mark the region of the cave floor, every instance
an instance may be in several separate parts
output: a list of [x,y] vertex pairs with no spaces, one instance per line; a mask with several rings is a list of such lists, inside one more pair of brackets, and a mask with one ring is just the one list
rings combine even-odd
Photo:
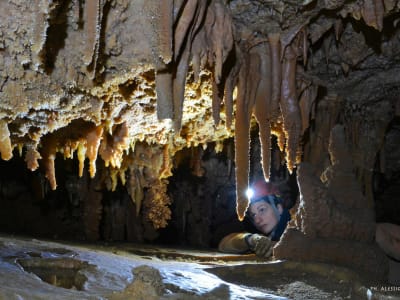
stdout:
[[184,249],[126,244],[83,244],[0,235],[0,299],[144,299],[148,300],[155,299],[400,299],[400,286],[397,291],[389,290],[390,286],[363,281],[360,276],[352,271],[334,266],[315,263],[300,263],[289,261],[260,261],[253,255],[227,255],[211,251]]

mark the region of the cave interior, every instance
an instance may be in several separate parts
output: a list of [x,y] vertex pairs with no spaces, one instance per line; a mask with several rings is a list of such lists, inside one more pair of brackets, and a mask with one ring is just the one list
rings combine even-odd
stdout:
[[396,0],[256,0],[53,0],[38,0],[35,6],[26,1],[9,0],[0,2],[0,215],[0,231],[6,235],[89,243],[122,243],[214,251],[223,235],[240,230],[255,230],[244,216],[249,203],[244,190],[259,177],[275,183],[292,215],[292,221],[274,250],[274,259],[326,263],[369,274],[385,282],[400,285],[399,260],[386,255],[375,243],[375,223],[400,224],[400,64],[400,2]]

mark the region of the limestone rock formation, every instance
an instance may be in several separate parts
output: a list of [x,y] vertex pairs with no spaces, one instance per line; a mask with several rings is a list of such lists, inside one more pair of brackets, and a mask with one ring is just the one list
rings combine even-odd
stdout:
[[[37,0],[33,6],[30,1],[9,0],[0,2],[0,152],[3,161],[22,159],[30,173],[24,191],[6,188],[1,192],[5,199],[41,199],[51,191],[69,186],[73,195],[79,194],[65,173],[77,174],[80,178],[82,197],[70,200],[75,209],[84,201],[86,220],[84,224],[87,238],[98,239],[101,216],[110,216],[122,229],[134,224],[137,231],[127,230],[119,235],[143,240],[143,234],[153,237],[172,220],[171,203],[185,200],[171,199],[168,189],[170,180],[180,163],[185,164],[190,156],[192,172],[199,177],[207,177],[207,169],[203,168],[202,152],[211,147],[216,153],[226,153],[228,169],[234,171],[236,214],[242,221],[249,203],[245,191],[254,172],[252,161],[253,133],[258,132],[262,173],[265,179],[275,180],[272,170],[284,166],[289,176],[298,175],[303,205],[296,218],[309,221],[297,225],[307,237],[331,237],[366,243],[372,241],[374,215],[386,217],[389,211],[400,212],[400,208],[391,195],[397,195],[400,167],[396,161],[399,154],[399,32],[400,2],[396,0],[345,0],[305,1],[273,0],[254,1],[246,0],[134,0],[71,0],[65,1]],[[344,125],[343,137],[349,151],[344,164],[339,149],[329,148],[329,137],[336,124]],[[131,201],[126,215],[109,203],[114,196],[97,194],[106,190],[114,193],[119,188],[124,189]],[[334,219],[330,213],[351,226],[350,235],[345,237],[333,229]],[[359,215],[359,223],[350,223],[347,213],[336,209],[338,205],[347,205]],[[323,230],[317,229],[311,213],[315,208],[324,215]],[[318,177],[325,169],[325,185],[311,177],[311,168]],[[357,192],[356,197],[343,204],[340,199]],[[325,207],[314,207],[319,194]],[[204,201],[204,211],[208,214],[211,201]],[[313,180],[316,186],[308,190],[306,180]],[[394,212],[389,222],[400,222]],[[302,171],[296,174],[299,163],[305,163]],[[127,205],[121,196],[115,203]],[[177,223],[186,225],[186,215]],[[377,193],[386,183],[389,187]],[[231,179],[229,170],[226,182]]]

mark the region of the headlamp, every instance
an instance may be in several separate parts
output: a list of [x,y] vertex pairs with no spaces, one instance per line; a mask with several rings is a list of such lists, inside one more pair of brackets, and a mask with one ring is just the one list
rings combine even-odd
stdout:
[[246,194],[249,200],[251,200],[254,194],[254,193],[253,189],[249,188],[248,188],[246,192]]

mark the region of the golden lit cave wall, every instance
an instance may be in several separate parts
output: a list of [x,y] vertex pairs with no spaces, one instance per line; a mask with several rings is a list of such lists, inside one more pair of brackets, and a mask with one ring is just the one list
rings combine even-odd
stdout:
[[[139,204],[145,198],[137,188],[152,184],[141,183],[141,162],[134,158],[136,141],[144,142],[157,158],[146,167],[153,170],[151,178],[163,187],[172,173],[171,157],[180,149],[214,141],[220,142],[235,134],[235,150],[238,218],[243,219],[248,203],[243,191],[248,187],[249,173],[249,132],[254,120],[258,123],[262,148],[262,163],[265,179],[269,178],[270,154],[270,135],[276,135],[290,173],[301,158],[301,135],[308,126],[316,94],[316,84],[296,76],[298,68],[306,64],[310,42],[315,43],[330,27],[313,32],[308,20],[300,26],[268,33],[266,37],[257,37],[235,30],[230,12],[222,0],[204,1],[126,1],[85,1],[57,2],[41,0],[36,6],[22,1],[1,1],[1,62],[0,149],[2,160],[12,159],[14,147],[24,156],[29,169],[36,170],[41,164],[52,188],[56,188],[55,167],[55,156],[58,151],[71,159],[76,151],[80,163],[79,174],[83,172],[83,162],[88,158],[90,175],[94,177],[97,157],[101,157],[110,170],[109,188],[113,190],[119,179],[123,184],[128,183],[132,199]],[[394,9],[395,4],[389,1],[383,11],[375,1],[365,1],[363,5],[356,3],[345,6],[337,14],[339,20],[349,15],[357,19],[363,18],[368,25],[380,30],[384,14]],[[162,205],[165,216],[149,216],[156,226],[164,227],[169,216],[167,207],[170,201],[165,200]]]

